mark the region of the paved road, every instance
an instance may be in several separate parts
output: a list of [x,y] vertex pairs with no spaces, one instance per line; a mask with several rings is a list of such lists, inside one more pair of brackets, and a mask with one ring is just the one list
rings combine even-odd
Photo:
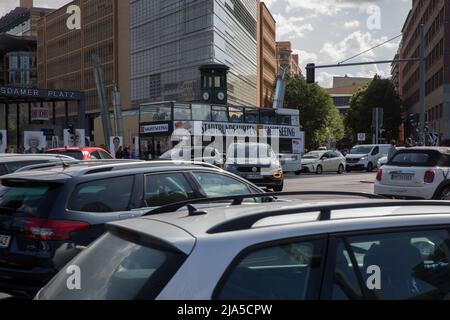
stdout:
[[375,173],[368,173],[365,172],[361,173],[347,173],[340,175],[333,173],[321,175],[320,176],[312,174],[296,176],[292,175],[288,175],[285,181],[285,187],[284,191],[288,192],[291,191],[339,191],[362,192],[373,193],[374,183],[376,175]]

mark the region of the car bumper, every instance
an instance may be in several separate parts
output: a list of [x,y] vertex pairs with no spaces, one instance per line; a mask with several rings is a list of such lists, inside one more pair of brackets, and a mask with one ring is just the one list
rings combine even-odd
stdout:
[[346,169],[349,170],[365,170],[367,168],[367,164],[361,163],[347,163],[346,165]]
[[15,296],[19,296],[32,298],[40,289],[46,285],[57,272],[55,269],[41,268],[34,268],[30,270],[17,270],[0,268],[0,292],[6,293]]
[[315,173],[316,171],[316,166],[312,164],[303,164],[302,167],[301,172],[304,173]]
[[390,197],[412,199],[422,199],[429,200],[433,199],[434,195],[435,195],[436,187],[432,185],[428,185],[420,187],[395,186],[389,185],[384,185],[377,182],[374,187],[374,193],[378,195]]
[[266,177],[268,178],[256,179],[246,179],[248,180],[254,184],[261,187],[274,187],[283,186],[284,182],[284,180],[282,179],[277,179]]

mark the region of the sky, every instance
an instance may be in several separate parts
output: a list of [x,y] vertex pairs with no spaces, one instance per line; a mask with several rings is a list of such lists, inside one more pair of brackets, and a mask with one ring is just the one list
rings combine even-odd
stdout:
[[[288,40],[292,42],[294,51],[300,54],[300,61],[304,75],[306,63],[327,64],[335,64],[401,34],[402,26],[411,7],[412,0],[265,0],[277,23],[277,40]],[[376,74],[386,77],[390,77],[390,66],[385,64],[354,67],[344,67],[328,69],[318,69],[316,73],[316,79],[323,87],[331,87],[333,76],[353,76],[372,77]],[[399,38],[387,44],[350,61],[355,62],[393,59],[401,39]],[[55,8],[70,2],[70,0],[35,0],[35,6]],[[0,0],[0,17],[18,6],[20,0]]]

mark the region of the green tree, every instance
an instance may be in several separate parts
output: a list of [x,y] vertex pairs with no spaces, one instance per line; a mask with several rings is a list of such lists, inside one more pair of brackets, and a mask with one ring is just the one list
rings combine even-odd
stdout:
[[350,108],[344,121],[348,132],[354,140],[356,137],[357,133],[366,133],[367,138],[372,136],[372,109],[377,108],[384,108],[384,120],[383,127],[386,131],[386,137],[392,139],[398,139],[399,133],[399,127],[401,123],[402,104],[399,96],[395,89],[391,80],[382,78],[376,75],[373,80],[367,85],[363,87],[354,94],[350,101]]
[[301,125],[305,133],[305,147],[308,149],[315,149],[326,144],[328,139],[334,142],[343,138],[344,134],[344,129],[343,120],[333,103],[332,99],[326,91],[316,84],[307,84],[306,80],[301,75],[293,75],[288,77],[284,104],[284,108],[299,109]]

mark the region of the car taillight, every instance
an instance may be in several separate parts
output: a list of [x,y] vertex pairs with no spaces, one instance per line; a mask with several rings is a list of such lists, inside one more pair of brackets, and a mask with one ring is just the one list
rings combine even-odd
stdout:
[[23,232],[26,237],[38,240],[47,241],[51,241],[66,240],[70,239],[70,235],[72,232],[81,231],[89,229],[90,225],[84,222],[64,220],[53,220],[30,218],[25,220],[24,224],[24,228]]
[[376,180],[379,181],[383,180],[382,179],[383,170],[381,168],[377,170]]
[[435,172],[431,170],[429,170],[425,172],[424,178],[424,182],[427,183],[433,183],[435,178]]

